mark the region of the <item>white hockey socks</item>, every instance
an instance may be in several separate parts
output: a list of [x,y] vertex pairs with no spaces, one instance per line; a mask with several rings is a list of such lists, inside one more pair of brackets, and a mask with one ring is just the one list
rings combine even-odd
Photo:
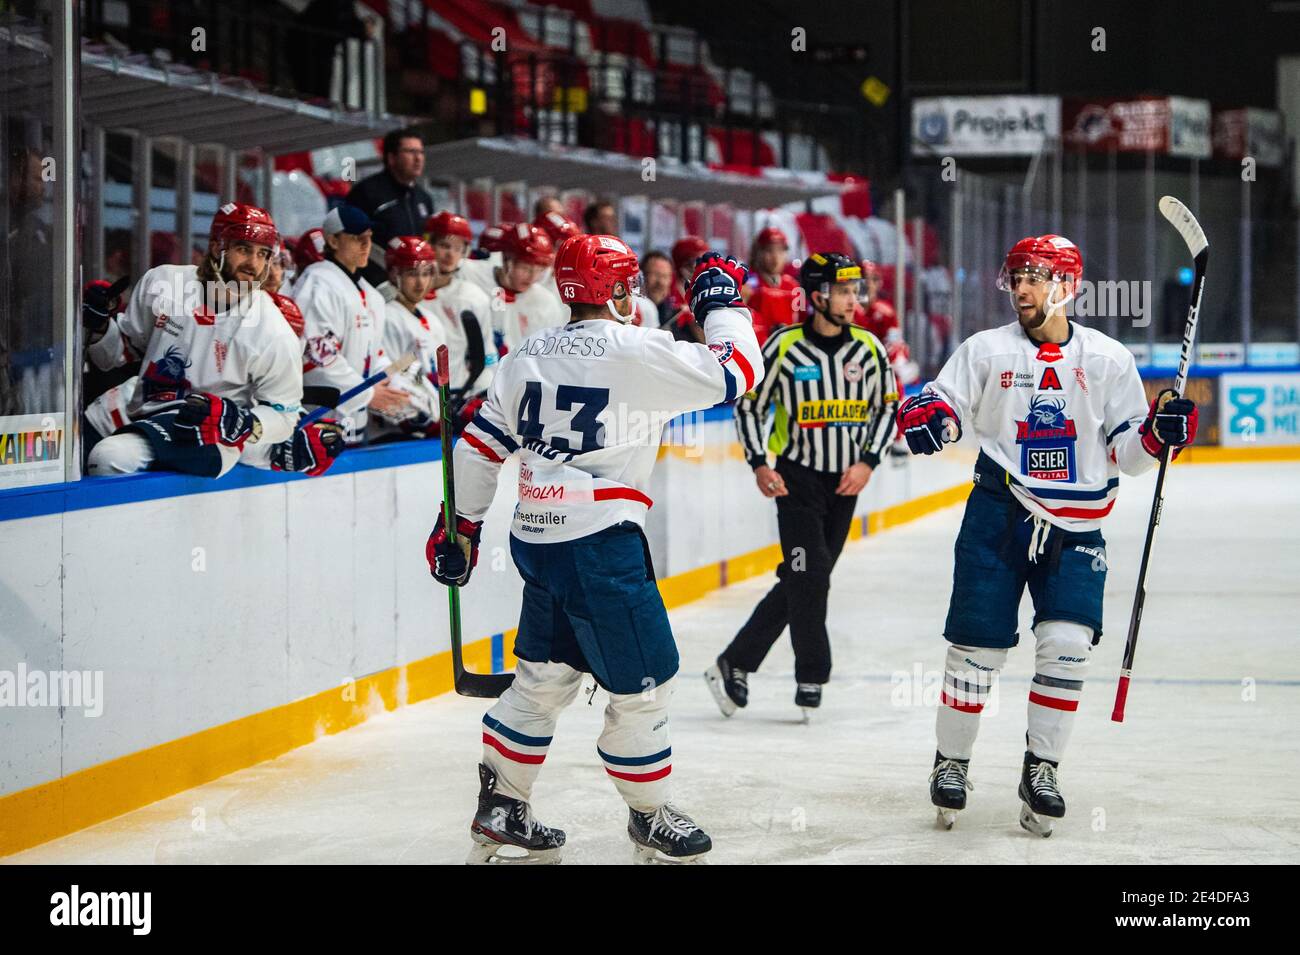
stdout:
[[1093,629],[1074,622],[1054,620],[1041,622],[1036,629],[1036,673],[1029,690],[1028,707],[1027,747],[1035,756],[1055,762],[1061,759],[1072,729],[1092,651]]
[[672,755],[669,738],[667,713],[676,678],[638,694],[610,694],[610,701],[605,711],[605,727],[597,742],[598,754],[621,796],[631,808],[643,812],[652,812],[669,801],[671,790],[669,779]]
[[519,659],[515,669],[515,680],[483,718],[483,762],[496,773],[498,793],[528,802],[532,787],[550,746],[559,713],[573,701],[582,683],[582,673],[565,664],[555,663],[536,663]]
[[949,645],[945,663],[944,684],[936,721],[937,749],[945,758],[970,759],[976,738],[981,714],[993,689],[997,675],[1003,666],[1007,655],[1006,649],[976,648]]

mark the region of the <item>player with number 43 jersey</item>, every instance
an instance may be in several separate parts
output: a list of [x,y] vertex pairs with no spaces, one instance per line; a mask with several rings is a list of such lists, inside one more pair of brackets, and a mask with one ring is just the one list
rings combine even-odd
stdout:
[[699,257],[692,283],[692,309],[707,343],[681,342],[661,330],[633,326],[638,258],[619,238],[606,235],[580,235],[565,240],[555,260],[556,285],[573,315],[567,324],[526,337],[502,360],[483,404],[453,451],[458,529],[463,550],[449,540],[439,516],[427,553],[436,580],[462,586],[473,568],[482,520],[494,497],[499,469],[507,456],[518,455],[519,473],[510,548],[524,583],[515,680],[483,719],[480,807],[471,827],[474,861],[494,861],[503,845],[554,859],[564,843],[563,832],[534,822],[528,805],[534,781],[545,759],[560,711],[576,697],[586,671],[609,693],[605,725],[596,747],[605,769],[630,809],[628,831],[641,861],[684,861],[710,850],[710,837],[670,803],[668,706],[680,662],[671,627],[657,588],[642,526],[653,503],[648,492],[663,428],[674,416],[736,398],[756,386],[763,373],[759,347],[739,292],[747,271],[739,262],[711,253]]
[[1198,413],[1192,401],[1163,394],[1148,404],[1132,353],[1119,342],[1068,319],[1064,306],[1078,293],[1084,266],[1079,248],[1059,235],[1021,239],[1007,254],[997,285],[1009,294],[1017,321],[970,336],[951,356],[936,379],[899,409],[898,420],[912,453],[932,454],[972,429],[981,449],[956,546],[952,592],[944,633],[949,643],[937,722],[937,748],[930,792],[942,824],[950,828],[966,800],[968,766],[982,711],[1009,650],[1017,644],[1018,606],[1027,585],[1034,605],[1035,674],[1029,690],[1027,742],[1019,790],[1022,827],[1045,837],[1066,809],[1056,776],[1077,710],[1092,650],[1102,634],[1102,602],[1107,565],[1100,523],[1113,507],[1121,474],[1138,475],[1153,467],[1168,447],[1176,451],[1194,440]]

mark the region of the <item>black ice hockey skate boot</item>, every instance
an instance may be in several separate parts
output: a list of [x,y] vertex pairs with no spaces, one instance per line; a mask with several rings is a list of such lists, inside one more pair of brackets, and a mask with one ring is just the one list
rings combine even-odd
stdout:
[[795,696],[795,704],[802,709],[804,723],[809,722],[812,711],[820,706],[822,695],[822,685],[814,683],[798,683]]
[[936,751],[933,771],[930,777],[930,793],[932,802],[937,808],[937,823],[947,829],[952,829],[958,813],[966,807],[966,792],[974,788],[968,777],[969,759],[952,759],[943,757],[940,752]]
[[487,765],[479,764],[480,789],[477,811],[471,824],[471,837],[474,844],[467,859],[467,864],[509,863],[553,864],[561,862],[561,851],[565,841],[565,832],[542,825],[534,820],[528,803],[496,793],[497,776]]
[[720,710],[725,717],[731,717],[738,708],[744,708],[748,702],[747,672],[733,667],[721,654],[714,664],[703,673],[707,684]]
[[1058,763],[1035,756],[1032,752],[1026,750],[1019,790],[1019,795],[1023,803],[1019,821],[1023,829],[1046,838],[1052,834],[1055,819],[1065,816],[1065,802],[1058,786],[1057,775]]
[[669,803],[652,812],[641,812],[630,808],[628,832],[634,846],[634,864],[674,864],[697,863],[712,847],[711,839],[690,818]]

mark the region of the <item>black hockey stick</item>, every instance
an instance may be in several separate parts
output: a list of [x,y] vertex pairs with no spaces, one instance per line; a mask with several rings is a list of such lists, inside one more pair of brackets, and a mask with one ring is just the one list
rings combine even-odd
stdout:
[[[459,587],[448,586],[454,690],[461,695],[480,698],[497,698],[513,683],[514,674],[479,674],[466,671],[463,659]],[[438,388],[441,424],[440,428],[444,493],[443,514],[445,528],[450,542],[454,545],[458,542],[454,489],[454,470],[452,462],[452,425],[449,406],[449,352],[446,345],[440,345],[437,351],[436,383]]]
[[[1185,388],[1198,319],[1208,255],[1208,241],[1201,227],[1188,209],[1177,199],[1166,195],[1159,202],[1159,210],[1184,239],[1194,260],[1194,276],[1190,303],[1185,328],[1178,371],[1173,390],[1176,397],[1182,397]],[[1138,578],[1134,603],[1131,615],[1122,667],[1118,683],[1112,718],[1114,722],[1123,722],[1127,697],[1145,599],[1145,581],[1156,528],[1160,522],[1163,503],[1163,490],[1171,450],[1166,446],[1162,451]]]

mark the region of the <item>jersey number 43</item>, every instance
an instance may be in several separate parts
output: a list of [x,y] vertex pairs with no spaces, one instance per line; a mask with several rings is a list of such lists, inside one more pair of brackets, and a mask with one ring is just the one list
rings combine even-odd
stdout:
[[[598,420],[599,415],[609,404],[609,389],[564,385],[556,386],[554,412],[574,412],[568,430],[581,435],[580,445],[575,449],[568,438],[556,434],[547,441],[544,437],[545,426],[542,420],[543,389],[541,381],[526,381],[519,407],[517,432],[522,439],[543,441],[556,451],[580,454],[601,449],[604,427]],[[547,409],[547,418],[552,420],[551,409]]]

